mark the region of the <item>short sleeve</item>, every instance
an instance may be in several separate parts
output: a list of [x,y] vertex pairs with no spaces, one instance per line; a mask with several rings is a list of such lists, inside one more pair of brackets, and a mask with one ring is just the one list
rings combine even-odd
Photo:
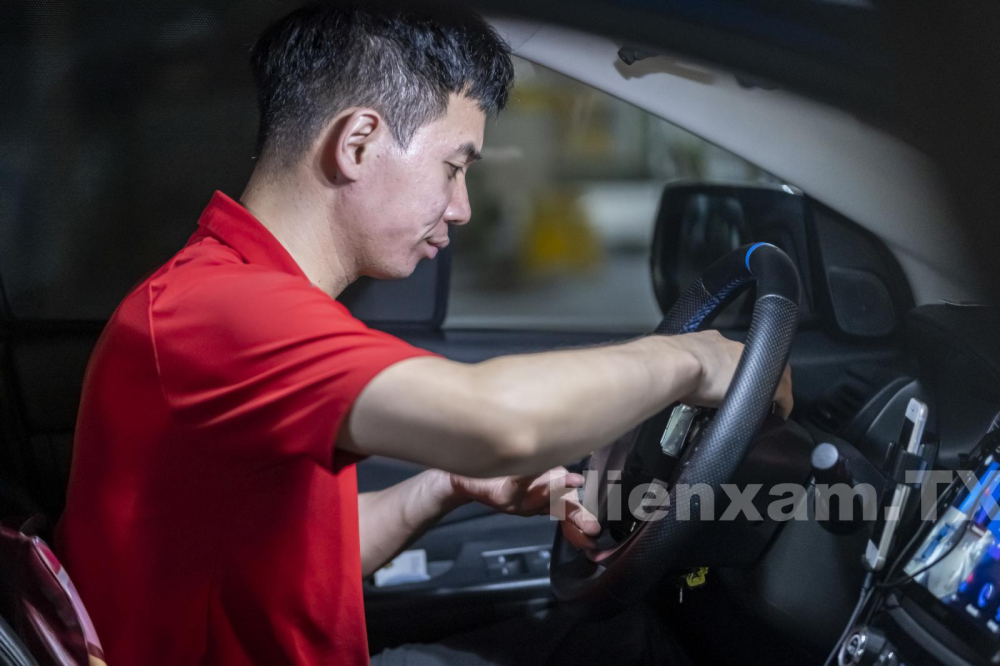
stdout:
[[259,462],[307,454],[326,466],[332,464],[333,449],[341,424],[360,392],[381,371],[400,360],[432,354],[387,334],[370,329],[348,313],[347,309],[305,279],[247,264],[235,264],[206,270],[182,271],[164,283],[150,282],[150,314],[156,360],[165,399],[178,428],[197,434],[196,440],[225,449],[228,455],[247,455]]

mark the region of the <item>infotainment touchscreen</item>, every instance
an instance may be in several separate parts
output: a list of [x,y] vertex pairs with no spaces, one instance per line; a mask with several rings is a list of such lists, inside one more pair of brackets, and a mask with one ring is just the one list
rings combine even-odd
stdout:
[[907,575],[918,574],[911,585],[921,587],[950,609],[948,625],[957,623],[987,639],[1000,640],[1000,503],[1000,461],[991,452],[981,463],[976,471],[976,484],[959,493],[921,543],[904,569]]

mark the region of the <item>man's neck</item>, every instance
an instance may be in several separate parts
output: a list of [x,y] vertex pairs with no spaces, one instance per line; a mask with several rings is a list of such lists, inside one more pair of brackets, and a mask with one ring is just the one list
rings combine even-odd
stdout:
[[330,220],[327,203],[313,192],[305,191],[291,182],[278,182],[254,172],[239,201],[267,228],[288,252],[313,284],[335,299],[358,275],[349,259],[347,240],[338,237],[341,229]]

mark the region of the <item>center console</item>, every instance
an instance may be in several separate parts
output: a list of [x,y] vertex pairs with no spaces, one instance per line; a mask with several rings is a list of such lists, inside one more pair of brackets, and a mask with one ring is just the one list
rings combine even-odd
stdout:
[[837,654],[837,662],[843,666],[867,664],[904,665],[945,664],[965,665],[1000,664],[1000,430],[984,436],[964,470],[954,473],[934,506],[936,515],[920,522],[883,576],[876,578],[867,603],[863,603],[855,625],[850,629]]

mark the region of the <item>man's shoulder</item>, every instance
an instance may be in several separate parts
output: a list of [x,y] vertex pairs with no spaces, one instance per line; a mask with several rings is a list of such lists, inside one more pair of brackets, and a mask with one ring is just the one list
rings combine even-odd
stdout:
[[161,337],[167,334],[215,338],[221,335],[226,338],[261,339],[319,328],[326,329],[364,327],[342,305],[301,276],[246,261],[232,248],[209,238],[187,246],[151,278],[148,284],[148,304],[150,321],[154,334]]
[[205,308],[218,312],[234,307],[250,306],[257,309],[282,302],[297,301],[308,301],[331,306],[336,302],[310,283],[305,277],[294,275],[266,266],[247,262],[233,249],[211,238],[205,238],[187,246],[152,276],[149,285],[151,305],[156,309],[167,308],[170,312],[174,309]]
[[265,266],[249,263],[233,248],[209,236],[193,239],[150,277],[150,287],[157,293],[168,291],[189,291],[196,293],[232,288],[235,280],[250,283],[284,282],[291,285],[301,281],[294,276]]

